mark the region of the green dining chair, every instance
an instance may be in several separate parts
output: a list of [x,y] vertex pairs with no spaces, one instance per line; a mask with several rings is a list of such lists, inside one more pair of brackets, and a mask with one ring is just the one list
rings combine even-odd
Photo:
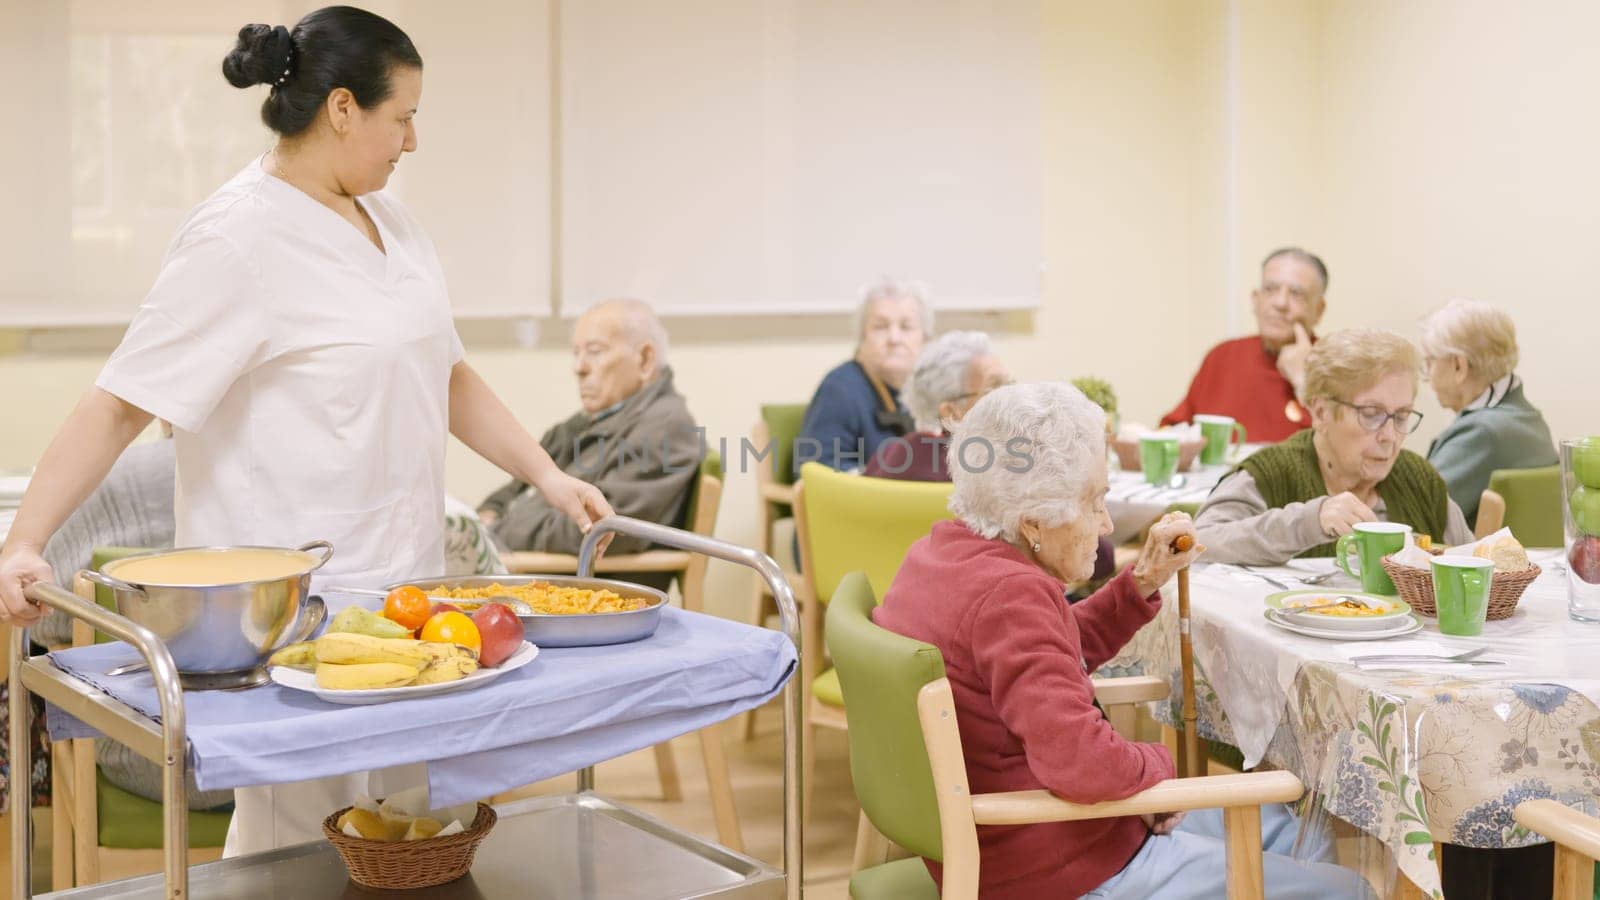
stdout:
[[[856,900],[942,900],[922,858],[944,862],[944,900],[977,900],[979,862],[976,832],[977,824],[1026,824],[1218,807],[1223,807],[1230,866],[1228,896],[1234,900],[1262,897],[1260,804],[1296,800],[1304,790],[1291,773],[1275,772],[1169,780],[1124,800],[1095,804],[1072,804],[1044,791],[971,796],[952,697],[941,654],[934,646],[881,629],[870,620],[876,601],[867,576],[858,571],[841,577],[828,609],[827,638],[847,704],[856,712],[849,733],[851,773],[863,813],[849,895]],[[1146,678],[1098,680],[1095,692],[1104,704],[1164,697],[1165,685]],[[864,852],[862,836],[871,829],[914,855],[910,858],[883,863],[884,854]]]
[[1523,545],[1531,547],[1561,547],[1564,541],[1560,466],[1497,470],[1491,473],[1488,489],[1503,498],[1505,509],[1503,523]]
[[815,462],[807,462],[796,488],[794,509],[799,534],[802,590],[798,592],[803,631],[801,671],[805,736],[801,751],[806,817],[815,773],[814,728],[849,728],[837,673],[826,665],[823,650],[823,607],[847,573],[863,570],[878,595],[887,591],[912,543],[927,535],[936,522],[954,517],[947,508],[952,484],[890,480],[842,473]]
[[[66,788],[67,797],[57,798],[57,813],[68,817],[72,854],[72,883],[82,886],[162,870],[163,823],[162,804],[121,789],[106,779],[95,762],[95,739],[76,739],[52,743],[52,762],[65,777],[56,782]],[[191,811],[188,815],[190,864],[219,859],[232,814],[232,807],[217,811]],[[109,609],[115,609],[114,592],[80,577],[73,587],[76,593]],[[100,547],[93,552],[90,565],[96,570],[116,559],[149,551],[142,548]],[[82,646],[114,640],[79,621],[73,623],[73,646]]]
[[[808,403],[775,403],[761,405],[758,418],[752,427],[748,440],[752,449],[748,455],[741,449],[740,460],[754,467],[758,509],[758,533],[755,547],[778,563],[798,597],[801,589],[793,507],[795,478],[793,468],[794,442],[800,433]],[[750,622],[760,627],[777,615],[777,606],[763,579],[755,579]],[[744,714],[743,736],[747,741],[756,734],[756,710]]]

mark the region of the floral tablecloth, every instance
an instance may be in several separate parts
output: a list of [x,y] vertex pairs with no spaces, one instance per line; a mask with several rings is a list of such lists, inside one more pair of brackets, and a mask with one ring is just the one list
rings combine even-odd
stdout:
[[[1424,618],[1420,637],[1453,653],[1482,646],[1505,666],[1359,669],[1346,660],[1354,644],[1318,640],[1284,632],[1265,623],[1263,598],[1280,589],[1247,572],[1227,566],[1196,565],[1191,578],[1191,631],[1197,670],[1196,698],[1201,735],[1239,746],[1249,767],[1261,761],[1296,773],[1332,813],[1389,845],[1403,874],[1427,893],[1441,898],[1434,841],[1480,848],[1522,847],[1544,841],[1513,822],[1512,809],[1523,800],[1548,797],[1595,815],[1600,799],[1600,627],[1575,623],[1566,616],[1566,578],[1557,554],[1540,559],[1546,570],[1528,589],[1511,619],[1487,623],[1480,638],[1438,635],[1435,620]],[[1169,585],[1162,613],[1098,674],[1153,674],[1170,679],[1173,699],[1154,708],[1158,720],[1178,724],[1180,703],[1175,585]],[[1323,559],[1260,571],[1299,589],[1293,578],[1332,569]],[[1357,583],[1341,575],[1323,588],[1358,590]],[[1387,652],[1384,641],[1360,643],[1363,652]]]

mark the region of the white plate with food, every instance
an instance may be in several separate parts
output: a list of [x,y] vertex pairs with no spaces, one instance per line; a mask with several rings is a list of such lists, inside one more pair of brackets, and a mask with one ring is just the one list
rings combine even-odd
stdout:
[[1265,600],[1266,605],[1277,612],[1280,620],[1313,628],[1337,631],[1387,631],[1393,629],[1397,621],[1410,615],[1411,607],[1401,598],[1357,591],[1330,591],[1325,589],[1283,591],[1269,595]]
[[1300,621],[1310,616],[1285,616],[1273,608],[1262,612],[1268,623],[1280,629],[1304,636],[1334,641],[1365,641],[1380,640],[1412,634],[1422,629],[1422,623],[1412,615],[1405,615],[1396,619],[1387,620],[1388,624],[1383,629],[1342,629],[1322,627],[1320,622],[1308,623]]
[[422,685],[405,685],[398,687],[351,690],[333,690],[319,686],[314,672],[283,666],[271,666],[270,673],[273,681],[287,688],[311,693],[328,702],[349,705],[366,705],[431,696],[475,688],[531,663],[538,655],[539,647],[525,640],[515,653],[493,668],[479,668],[470,674],[452,681]]

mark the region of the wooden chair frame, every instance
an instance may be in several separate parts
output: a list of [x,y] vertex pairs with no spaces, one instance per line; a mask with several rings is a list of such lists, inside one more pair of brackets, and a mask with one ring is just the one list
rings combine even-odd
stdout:
[[1538,799],[1521,803],[1514,810],[1515,821],[1532,831],[1552,840],[1556,843],[1552,900],[1591,900],[1594,892],[1596,858],[1600,860],[1600,820],[1572,809],[1552,799]]
[[[709,559],[703,555],[677,550],[648,550],[632,554],[603,554],[595,565],[596,575],[669,574],[678,580],[685,610],[700,612],[704,610],[705,577]],[[716,723],[697,732],[720,844],[742,853],[743,843],[723,741],[723,723]],[[568,574],[577,572],[578,556],[543,552],[512,552],[501,554],[508,571],[520,574]],[[718,519],[723,480],[702,472],[698,474],[696,511],[687,529],[699,535],[712,536]],[[664,801],[675,802],[682,799],[681,782],[670,742],[664,742],[653,747]]]
[[1507,508],[1505,498],[1494,490],[1485,489],[1480,496],[1478,511],[1474,531],[1474,538],[1481,539],[1497,531],[1503,526]]
[[1291,773],[1282,771],[1172,779],[1122,800],[1090,804],[1071,803],[1043,790],[971,795],[949,679],[941,678],[925,686],[919,694],[918,709],[936,792],[943,840],[943,900],[977,900],[980,873],[976,825],[1013,825],[1082,820],[1214,808],[1223,809],[1227,863],[1227,897],[1231,900],[1259,900],[1264,896],[1260,810],[1261,804],[1295,801],[1303,795],[1303,784]]

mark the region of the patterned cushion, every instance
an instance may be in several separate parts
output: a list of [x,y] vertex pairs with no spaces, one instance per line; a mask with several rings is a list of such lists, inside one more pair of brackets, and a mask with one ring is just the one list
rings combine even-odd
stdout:
[[445,576],[507,574],[506,569],[487,527],[470,506],[447,495],[444,536]]

